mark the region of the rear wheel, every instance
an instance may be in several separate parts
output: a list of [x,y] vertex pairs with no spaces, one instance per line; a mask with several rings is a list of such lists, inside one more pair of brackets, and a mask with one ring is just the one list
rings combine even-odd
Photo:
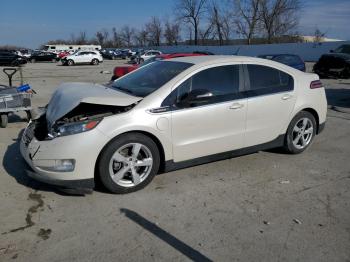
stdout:
[[97,59],[93,59],[91,62],[92,65],[98,65],[99,64],[99,60]]
[[137,133],[131,133],[129,134],[123,135],[112,141],[102,152],[98,165],[98,169],[101,180],[105,187],[110,191],[114,193],[123,194],[133,192],[141,189],[151,182],[158,171],[160,163],[160,158],[157,146],[152,139],[144,135]]
[[1,114],[0,117],[0,127],[2,128],[6,128],[6,127],[8,123],[8,115],[6,114]]
[[292,120],[288,128],[287,133],[285,138],[284,149],[289,153],[293,154],[297,154],[302,152],[308,148],[316,134],[317,125],[314,116],[310,113],[306,111],[302,111],[295,116]]

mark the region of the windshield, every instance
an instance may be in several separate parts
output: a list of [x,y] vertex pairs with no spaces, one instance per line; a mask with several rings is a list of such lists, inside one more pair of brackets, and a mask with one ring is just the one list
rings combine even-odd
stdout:
[[111,87],[135,96],[144,97],[155,91],[176,76],[194,64],[182,62],[175,62],[157,61],[149,64],[147,66],[143,66],[136,71],[121,78],[117,80],[113,83]]

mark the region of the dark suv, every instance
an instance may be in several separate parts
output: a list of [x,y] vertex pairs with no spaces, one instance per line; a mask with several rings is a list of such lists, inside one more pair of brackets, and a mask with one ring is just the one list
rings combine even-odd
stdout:
[[350,78],[350,45],[342,45],[335,50],[331,50],[329,54],[325,54],[321,56],[317,63],[314,65],[313,70],[316,73],[321,77],[327,77],[346,78]]

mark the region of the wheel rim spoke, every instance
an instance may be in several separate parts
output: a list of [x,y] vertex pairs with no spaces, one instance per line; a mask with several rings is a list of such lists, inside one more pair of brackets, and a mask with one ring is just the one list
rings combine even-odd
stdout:
[[293,130],[295,132],[299,132],[300,130],[300,129],[296,124]]
[[134,167],[132,167],[131,170],[133,183],[136,185],[140,183],[141,181],[140,175],[137,173]]
[[123,179],[127,172],[129,171],[130,167],[126,166],[127,167],[124,167],[115,174],[112,177],[112,179],[116,182],[117,182],[122,179]]
[[126,157],[122,156],[119,152],[116,152],[113,156],[112,158],[114,158],[112,159],[118,162],[121,162],[126,163],[127,161]]
[[135,159],[137,159],[138,156],[141,148],[141,144],[137,144],[139,143],[135,144],[134,143],[132,150],[132,157]]
[[304,118],[303,121],[303,128],[305,129],[306,128],[308,123],[308,119],[306,118]]
[[299,142],[302,135],[301,134],[297,134],[299,135],[293,140],[294,145],[298,145]]
[[135,165],[136,167],[145,166],[151,166],[153,162],[153,159],[151,158],[146,158],[142,160],[136,162]]
[[312,134],[313,132],[313,127],[310,127],[306,130],[305,130],[304,134]]

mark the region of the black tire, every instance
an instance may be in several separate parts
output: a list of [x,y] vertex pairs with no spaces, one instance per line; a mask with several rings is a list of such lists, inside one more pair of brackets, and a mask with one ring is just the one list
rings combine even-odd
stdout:
[[348,66],[344,68],[341,73],[340,77],[344,79],[346,79],[350,78],[350,66]]
[[[110,192],[118,194],[124,194],[134,192],[139,190],[143,188],[149,184],[153,180],[154,176],[158,173],[160,162],[160,156],[158,148],[155,142],[150,138],[142,134],[138,133],[129,133],[118,137],[111,141],[103,150],[100,156],[98,164],[98,173],[103,185],[107,188]],[[127,187],[119,185],[113,181],[109,172],[109,167],[111,159],[115,152],[122,147],[131,143],[135,143],[142,144],[150,150],[152,157],[153,162],[151,170],[147,177],[143,181],[138,184],[131,187]]]
[[28,122],[31,120],[32,116],[31,115],[31,111],[29,110],[24,111],[26,112],[26,115]]
[[19,61],[14,61],[10,64],[12,65],[10,66],[17,67],[20,65]]
[[75,64],[73,60],[71,59],[70,58],[67,62],[68,67],[69,66],[73,66]]
[[1,114],[0,117],[0,127],[2,128],[6,128],[6,127],[8,123],[8,115],[6,114]]
[[[284,150],[289,153],[292,154],[298,154],[303,152],[304,151],[311,145],[314,138],[316,134],[317,126],[317,124],[314,116],[309,112],[305,111],[301,111],[294,117],[290,123],[285,136],[284,146]],[[300,148],[296,147],[293,141],[295,133],[299,134],[297,133],[299,132],[293,130],[296,126],[302,119],[307,119],[310,121],[309,124],[312,125],[312,130],[311,137],[307,144],[304,147]]]
[[91,62],[92,65],[98,65],[99,64],[99,60],[97,59],[93,59]]

